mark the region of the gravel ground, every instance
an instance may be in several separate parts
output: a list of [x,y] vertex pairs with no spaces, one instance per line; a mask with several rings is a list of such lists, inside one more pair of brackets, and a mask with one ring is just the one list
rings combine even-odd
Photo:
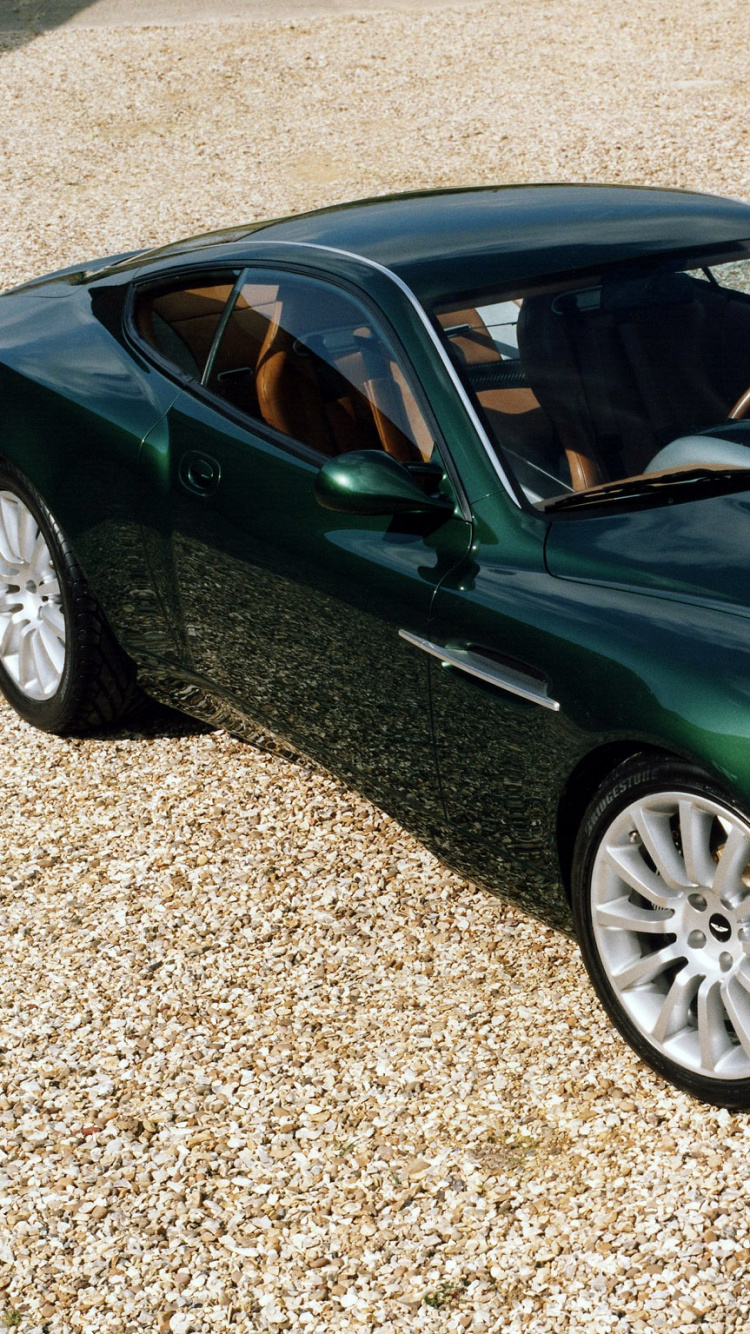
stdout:
[[[0,907],[4,965],[0,979],[0,1322],[25,1334],[287,1330],[318,1334],[424,1331],[632,1332],[702,1328],[716,1334],[747,1330],[749,1317],[748,1118],[700,1107],[658,1081],[623,1047],[591,996],[574,946],[452,877],[395,823],[314,770],[164,714],[142,732],[76,743],[35,734],[1,705]],[[523,5],[145,29],[57,30],[32,41],[13,33],[0,39],[0,283],[6,286],[54,266],[207,228],[392,189],[482,181],[598,179],[699,187],[750,196],[746,1],[678,0],[671,4],[526,0]]]
[[26,31],[34,35],[64,25],[70,28],[91,27],[149,26],[239,20],[245,23],[271,19],[277,21],[292,17],[318,17],[326,13],[367,14],[373,9],[411,11],[447,7],[455,9],[482,3],[482,0],[379,0],[376,7],[363,0],[294,0],[6,0],[0,11],[0,31]]

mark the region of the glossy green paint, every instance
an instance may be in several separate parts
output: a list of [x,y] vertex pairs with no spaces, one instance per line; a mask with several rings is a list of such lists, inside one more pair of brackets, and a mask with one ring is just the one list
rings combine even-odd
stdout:
[[323,508],[343,513],[366,515],[429,514],[446,518],[454,510],[455,500],[442,494],[428,494],[409,470],[381,451],[369,451],[365,450],[339,456],[329,460],[318,471],[314,486],[316,499]]
[[596,516],[579,514],[575,520],[559,517],[551,522],[546,551],[549,571],[562,578],[601,582],[615,587],[655,593],[696,605],[723,606],[739,615],[750,615],[750,566],[737,558],[750,538],[750,481],[746,491],[703,498],[681,504],[655,506],[636,512],[613,514],[601,510]]
[[[140,657],[145,681],[159,690],[159,673],[168,661],[177,676],[271,729],[400,817],[425,838],[443,822],[428,705],[427,662],[416,658],[397,633],[404,624],[426,634],[434,589],[468,549],[471,527],[456,514],[447,476],[442,483],[447,503],[438,513],[400,516],[344,514],[323,509],[314,493],[319,464],[307,451],[293,452],[276,438],[227,418],[217,406],[185,393],[179,397],[154,435],[146,438],[141,459],[144,503],[143,518],[149,551],[162,553],[152,561],[160,599],[177,601],[175,620],[183,632],[167,655]],[[210,461],[221,475],[214,493],[201,495],[184,484],[183,460],[196,455]]]
[[576,270],[595,270],[604,263],[627,262],[696,245],[720,245],[750,234],[750,209],[746,204],[692,192],[608,186],[551,184],[489,187],[417,193],[346,205],[270,224],[255,235],[279,240],[339,246],[388,266],[425,302],[496,285],[522,284],[544,276]]
[[722,783],[743,806],[750,800],[750,622],[705,605],[698,607],[600,583],[593,565],[587,581],[551,577],[544,560],[545,521],[539,516],[522,516],[499,494],[475,504],[475,540],[468,557],[444,581],[435,600],[429,635],[434,642],[471,645],[544,679],[561,712],[552,713],[475,682],[458,671],[431,663],[432,700],[440,771],[450,828],[442,855],[465,874],[520,900],[528,911],[541,913],[565,930],[571,926],[558,860],[558,816],[573,773],[601,748],[617,753],[649,747],[693,760]]
[[[595,270],[598,266],[695,247],[721,246],[750,234],[750,207],[742,202],[695,192],[625,186],[546,184],[493,186],[414,192],[362,200],[287,218],[258,222],[183,241],[150,254],[153,263],[183,262],[193,254],[274,243],[333,247],[380,263],[403,279],[423,302],[496,284],[518,284],[572,270]],[[125,261],[124,267],[136,269],[149,256],[137,255]]]
[[142,438],[177,394],[177,386],[131,354],[93,315],[90,291],[64,284],[59,301],[12,293],[0,298],[0,401],[2,405],[2,437],[0,451],[30,476],[50,504],[83,565],[95,591],[123,643],[138,642],[140,618],[152,623],[157,606],[137,518],[137,461]]
[[[540,187],[534,191],[481,191],[373,202],[234,232],[101,266],[88,282],[71,270],[0,298],[0,398],[3,404],[2,451],[36,482],[69,537],[106,612],[154,695],[240,731],[247,719],[265,724],[391,811],[457,869],[565,930],[572,929],[564,877],[577,812],[615,758],[646,746],[691,759],[721,782],[739,804],[750,809],[750,595],[745,574],[750,502],[742,495],[618,515],[547,517],[514,504],[410,293],[367,257],[414,281],[424,299],[453,285],[459,272],[468,287],[493,273],[525,280],[555,264],[582,267],[682,244],[709,246],[750,234],[750,208],[705,197],[634,191],[592,193],[584,187]],[[131,280],[207,265],[286,265],[345,284],[378,311],[422,392],[446,470],[440,488],[452,506],[450,515],[364,515],[322,508],[315,495],[320,460],[288,448],[272,431],[230,418],[218,403],[142,358],[123,332],[123,308]],[[437,662],[398,636],[401,629],[444,646],[469,647],[544,682],[561,709],[553,713]],[[185,460],[193,457],[217,467],[218,487],[202,495],[186,484]]]

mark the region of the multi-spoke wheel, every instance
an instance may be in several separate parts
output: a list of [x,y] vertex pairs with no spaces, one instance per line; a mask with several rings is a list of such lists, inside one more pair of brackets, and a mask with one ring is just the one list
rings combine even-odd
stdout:
[[132,664],[116,643],[61,530],[32,483],[8,463],[0,465],[0,688],[20,715],[40,728],[61,733],[85,730],[112,722],[123,713],[132,699],[134,680]]
[[11,490],[0,491],[0,663],[24,695],[33,700],[49,699],[59,687],[65,662],[66,629],[59,583],[48,545],[37,519],[21,498]]
[[574,913],[584,960],[597,992],[621,1033],[651,1066],[681,1088],[706,1101],[732,1107],[750,1106],[750,820],[705,776],[691,766],[640,757],[621,767],[594,799],[583,822],[574,857]]

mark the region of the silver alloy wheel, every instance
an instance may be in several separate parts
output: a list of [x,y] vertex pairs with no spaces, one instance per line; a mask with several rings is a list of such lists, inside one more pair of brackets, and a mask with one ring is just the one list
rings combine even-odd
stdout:
[[717,1080],[742,1080],[750,1075],[750,825],[722,804],[694,793],[675,791],[648,795],[629,805],[609,826],[598,849],[591,873],[591,921],[601,962],[617,1000],[651,1047],[685,1070]]
[[59,688],[65,664],[66,646],[66,631],[59,583],[48,545],[32,512],[15,493],[3,489],[0,493],[0,662],[14,683],[29,699],[38,701],[50,699]]

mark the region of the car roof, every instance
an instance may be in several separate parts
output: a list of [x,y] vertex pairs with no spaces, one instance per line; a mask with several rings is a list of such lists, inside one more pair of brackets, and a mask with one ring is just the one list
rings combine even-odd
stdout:
[[127,266],[174,256],[197,256],[208,247],[236,251],[238,259],[252,258],[255,242],[268,260],[267,242],[324,247],[373,261],[396,273],[424,302],[479,290],[517,286],[579,272],[595,272],[610,264],[681,252],[721,250],[750,237],[750,204],[697,192],[632,186],[544,184],[482,187],[408,193],[357,201],[280,219],[230,228],[197,237],[125,260]]
[[398,274],[422,299],[510,283],[521,283],[574,270],[593,270],[605,264],[673,251],[718,247],[750,236],[750,205],[701,193],[642,187],[550,184],[542,185],[501,186],[404,194],[341,205],[254,227],[256,239],[300,242],[342,249],[377,262]]

